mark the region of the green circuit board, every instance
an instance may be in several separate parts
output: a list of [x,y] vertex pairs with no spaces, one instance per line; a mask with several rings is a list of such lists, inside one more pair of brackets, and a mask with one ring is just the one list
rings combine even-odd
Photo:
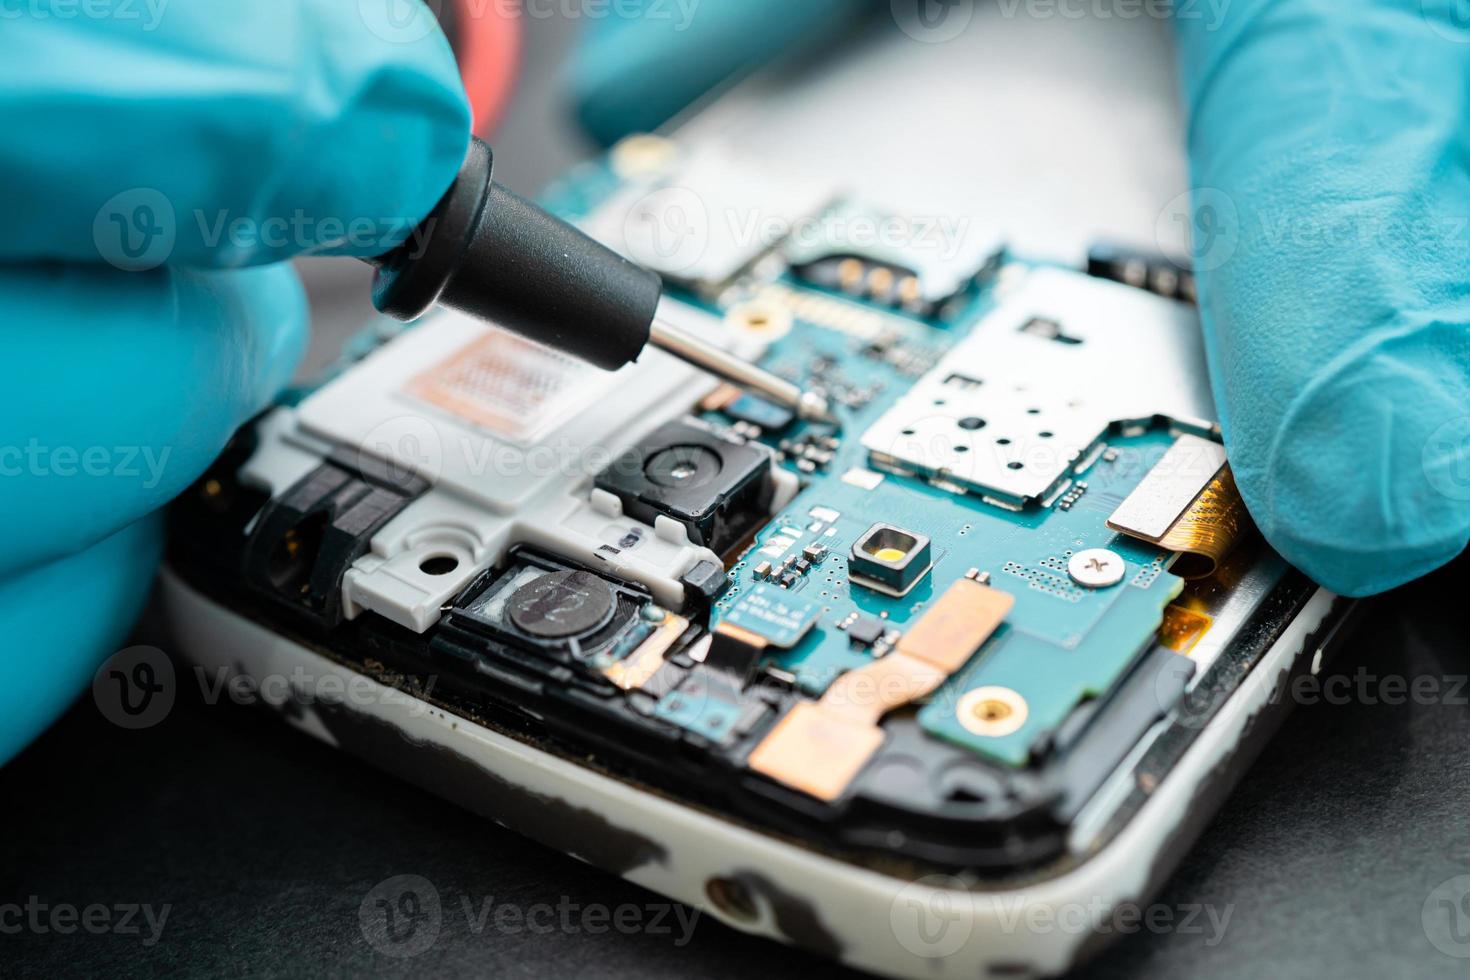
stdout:
[[[801,480],[802,489],[732,562],[728,586],[715,604],[714,620],[739,619],[743,598],[778,587],[802,607],[813,607],[815,622],[790,648],[778,643],[768,651],[763,666],[786,675],[800,692],[816,699],[844,672],[863,667],[887,649],[853,642],[846,629],[860,617],[878,617],[893,635],[901,634],[956,580],[975,577],[1015,597],[1007,622],[917,712],[925,731],[1011,767],[1025,766],[1038,739],[1057,729],[1078,705],[1111,689],[1156,637],[1165,608],[1183,590],[1183,580],[1166,570],[1171,553],[1110,530],[1104,522],[1177,438],[1166,425],[1115,432],[1077,467],[1074,488],[1062,504],[1011,510],[938,482],[876,469],[859,437],[995,305],[984,284],[942,319],[882,311],[891,333],[885,350],[877,353],[868,340],[797,315],[789,332],[769,347],[762,365],[784,378],[852,396],[841,412],[842,432],[798,421],[758,435]],[[898,598],[853,581],[848,568],[854,543],[878,521],[930,538],[933,566],[908,593]],[[657,706],[659,716],[716,741],[729,732],[740,714],[738,691],[709,691],[697,700],[672,692]],[[998,686],[1020,693],[1029,707],[1023,725],[1002,736],[976,734],[960,722],[956,710],[967,691]],[[548,203],[569,218],[580,218],[618,188],[619,179],[604,167],[592,167],[554,188]],[[1107,547],[1128,563],[1121,585],[1105,589],[1082,588],[1069,577],[1066,564],[1075,551]],[[818,296],[835,303],[866,304],[786,273],[776,283],[789,297]],[[814,545],[823,554],[806,571],[772,585],[768,572]],[[820,466],[804,463],[791,447],[832,434]],[[716,314],[725,314],[730,304],[674,288],[673,295]],[[732,419],[719,409],[703,415],[710,424],[729,427]]]

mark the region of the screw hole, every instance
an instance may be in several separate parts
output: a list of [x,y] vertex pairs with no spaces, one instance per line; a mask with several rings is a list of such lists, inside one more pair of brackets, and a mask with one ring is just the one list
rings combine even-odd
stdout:
[[419,566],[419,570],[426,575],[435,576],[440,576],[448,574],[456,570],[459,564],[458,559],[452,556],[444,555],[436,555],[424,559]]
[[706,893],[713,905],[731,918],[744,922],[752,922],[757,919],[758,913],[753,897],[742,883],[729,878],[710,878],[706,884]]

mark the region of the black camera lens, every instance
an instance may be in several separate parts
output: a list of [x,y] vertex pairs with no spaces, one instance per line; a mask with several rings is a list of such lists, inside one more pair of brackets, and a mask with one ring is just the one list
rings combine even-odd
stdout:
[[664,425],[633,446],[597,476],[597,488],[620,499],[625,516],[655,527],[661,517],[685,527],[690,541],[721,555],[767,519],[775,492],[774,457],[769,449],[759,444],[734,440],[688,418]]
[[679,445],[665,449],[650,458],[645,467],[645,474],[648,480],[658,486],[669,488],[693,488],[703,486],[717,478],[723,469],[723,464],[719,455],[708,447],[697,445]]

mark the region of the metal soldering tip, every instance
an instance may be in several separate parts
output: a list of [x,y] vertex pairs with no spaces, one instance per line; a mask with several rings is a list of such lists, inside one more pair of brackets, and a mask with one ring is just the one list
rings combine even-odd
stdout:
[[833,415],[827,398],[817,392],[803,390],[798,386],[662,320],[655,319],[651,326],[649,343],[737,387],[796,412],[802,419],[836,425],[838,421]]
[[838,421],[831,411],[829,400],[819,392],[807,390],[800,393],[796,410],[799,417],[808,421],[836,425]]

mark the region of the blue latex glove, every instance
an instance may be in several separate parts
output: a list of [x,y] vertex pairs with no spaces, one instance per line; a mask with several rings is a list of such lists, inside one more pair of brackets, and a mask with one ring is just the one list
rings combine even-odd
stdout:
[[1238,215],[1237,232],[1221,227],[1212,250],[1199,252],[1200,290],[1212,375],[1234,471],[1250,510],[1270,541],[1289,559],[1326,586],[1353,596],[1381,591],[1423,574],[1456,556],[1470,539],[1470,231],[1470,32],[1453,18],[1459,0],[1236,0],[1215,32],[1202,20],[1181,20],[1178,27],[1186,97],[1190,107],[1189,148],[1199,201],[1228,202]]
[[159,508],[198,477],[235,429],[286,383],[305,343],[306,305],[300,282],[281,260],[302,252],[373,254],[392,246],[429,210],[453,178],[468,142],[469,112],[450,50],[425,9],[417,22],[372,20],[373,5],[327,0],[259,0],[227,4],[194,0],[116,5],[117,16],[83,16],[78,6],[37,1],[6,17],[0,43],[0,295],[7,309],[0,386],[0,763],[15,753],[86,687],[98,663],[122,642],[149,589],[161,549]]
[[[578,119],[586,130],[606,146],[632,132],[651,132],[696,99],[731,77],[800,46],[825,41],[851,17],[874,9],[872,0],[631,0],[643,14],[608,17],[593,21],[583,33],[571,69],[570,82]],[[620,11],[634,10],[627,0],[617,6]]]
[[[1346,595],[1366,595],[1398,585],[1451,560],[1470,540],[1470,239],[1470,21],[1456,16],[1462,0],[1236,0],[1176,22],[1189,123],[1201,304],[1213,385],[1237,482],[1255,521],[1278,551],[1322,584]],[[710,88],[712,74],[734,70],[823,29],[842,14],[872,8],[859,0],[823,0],[808,17],[790,23],[787,4],[746,0],[704,0],[686,32],[672,31],[669,19],[621,22],[589,35],[575,70],[581,108],[603,140],[662,122],[679,102]],[[660,94],[660,101],[623,107],[629,85]]]

